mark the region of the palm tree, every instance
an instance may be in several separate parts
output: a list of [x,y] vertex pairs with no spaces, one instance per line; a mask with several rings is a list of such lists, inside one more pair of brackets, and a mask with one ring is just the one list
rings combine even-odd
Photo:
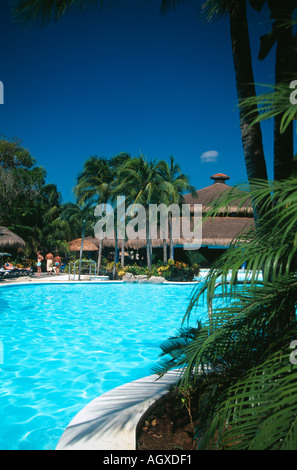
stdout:
[[89,232],[94,225],[94,213],[92,205],[88,203],[82,205],[76,204],[69,202],[64,205],[63,211],[60,217],[62,220],[66,220],[73,230],[74,231],[81,230],[81,243],[79,261],[79,279],[80,279],[83,248],[86,232]]
[[[268,34],[263,35],[261,39],[259,55],[259,60],[264,60],[276,42],[275,65],[275,90],[279,90],[279,87],[284,86],[288,89],[288,84],[296,75],[296,34],[293,38],[293,23],[292,16],[297,7],[297,0],[291,0],[286,2],[267,2],[270,12],[270,17],[273,21],[272,27]],[[293,122],[288,123],[286,129],[282,129],[282,121],[285,113],[277,113],[274,117],[274,179],[279,180],[291,176],[292,170],[293,148]],[[264,0],[254,0],[253,5],[259,12],[267,1]]]
[[124,164],[119,167],[117,176],[115,182],[114,194],[119,194],[127,198],[128,203],[136,204],[140,204],[144,206],[146,215],[146,239],[147,265],[150,270],[152,262],[150,239],[149,220],[149,204],[157,202],[158,189],[160,184],[160,176],[155,163],[146,161],[143,156],[128,159]]
[[[111,193],[111,200],[114,204],[118,196],[123,196],[121,187],[118,187],[118,178],[121,173],[121,169],[131,160],[130,154],[123,152],[114,156],[110,161],[114,176],[113,185]],[[122,232],[126,230],[125,229],[126,223],[129,217],[128,218],[126,214],[124,220],[121,220],[123,230],[121,230],[121,239],[120,237],[121,247],[121,266],[124,267],[125,249],[125,236]],[[117,258],[118,258],[118,238],[117,225],[116,223],[115,238],[115,251],[113,273],[113,278],[115,278]],[[130,195],[126,196],[127,201],[131,200]],[[117,217],[117,209],[116,207],[114,215]]]
[[48,184],[43,187],[39,197],[39,203],[41,214],[41,219],[40,224],[42,236],[41,246],[45,247],[51,251],[56,251],[68,253],[69,249],[67,241],[69,241],[71,236],[71,230],[68,223],[60,218],[61,214],[63,210],[62,199],[60,192],[57,189],[56,185],[52,184]]
[[[78,203],[83,204],[87,203],[94,206],[100,204],[107,205],[107,203],[114,203],[116,195],[114,181],[119,169],[126,161],[130,159],[130,155],[125,153],[121,153],[108,160],[102,157],[92,156],[85,161],[83,170],[79,175],[77,179],[77,183],[74,190]],[[103,239],[100,239],[98,254],[97,268],[99,273],[101,263],[103,244]],[[115,263],[117,258],[117,241],[116,239],[115,248]]]
[[[88,203],[89,205],[102,204],[107,204],[110,197],[114,175],[114,173],[110,164],[105,158],[95,156],[91,156],[85,161],[83,170],[79,175],[77,179],[77,183],[74,190],[78,203],[81,204]],[[101,263],[103,243],[103,239],[100,239],[98,254],[97,269],[99,274]]]
[[[264,204],[265,213],[262,217],[260,227],[239,238],[211,268],[204,285],[199,285],[193,295],[184,321],[193,319],[195,308],[204,294],[208,300],[209,319],[195,327],[185,326],[176,337],[168,340],[163,346],[163,364],[154,370],[161,374],[173,368],[181,368],[181,386],[194,388],[199,410],[199,421],[196,433],[199,448],[242,449],[296,449],[297,423],[292,418],[297,410],[297,389],[296,385],[297,371],[292,366],[290,345],[297,337],[296,318],[297,296],[297,243],[297,178],[292,177],[284,181],[275,181],[268,184],[266,180],[253,183],[253,197],[257,204]],[[220,201],[221,207],[227,207],[238,192],[233,187]],[[237,273],[244,260],[248,266],[242,284],[238,282]],[[212,217],[218,213],[218,205],[206,215]],[[216,286],[219,280],[222,287]],[[264,278],[259,276],[261,270]]]
[[[246,1],[238,0],[207,0],[203,7],[204,14],[206,19],[210,20],[228,15],[230,20],[230,32],[238,102],[239,103],[251,97],[256,97],[256,92],[254,82],[248,26],[246,10]],[[254,179],[267,180],[267,171],[263,147],[261,127],[258,121],[251,125],[252,121],[251,114],[257,116],[257,108],[252,101],[247,108],[239,107],[239,112],[241,136],[248,179],[251,183]],[[255,219],[257,219],[262,208],[257,208],[253,201]]]
[[[183,195],[186,191],[190,191],[195,196],[195,188],[190,183],[189,179],[181,170],[180,166],[174,161],[174,157],[170,155],[170,164],[162,160],[157,163],[157,170],[160,175],[162,183],[159,192],[159,203],[163,202],[168,206],[175,204],[181,205],[183,200]],[[173,250],[172,218],[172,213],[169,213],[169,228],[170,250],[170,259],[174,259]],[[164,240],[164,263],[167,264],[167,256],[165,260],[165,255],[167,252],[166,240]]]

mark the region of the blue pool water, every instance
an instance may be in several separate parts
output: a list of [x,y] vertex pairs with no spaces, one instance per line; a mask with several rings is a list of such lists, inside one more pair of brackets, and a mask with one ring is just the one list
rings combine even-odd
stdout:
[[54,449],[64,430],[76,413],[99,395],[115,387],[150,374],[152,366],[156,364],[160,350],[159,345],[178,329],[188,304],[193,287],[188,285],[99,284],[65,284],[59,285],[52,284],[20,286],[5,286],[0,289],[0,340],[3,347],[3,362],[0,366],[1,381],[0,394],[0,450],[28,449],[33,450]]

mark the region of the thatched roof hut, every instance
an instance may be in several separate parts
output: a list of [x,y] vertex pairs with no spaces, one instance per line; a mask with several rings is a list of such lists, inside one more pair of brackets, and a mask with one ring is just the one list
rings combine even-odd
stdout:
[[[202,204],[204,214],[210,207],[211,203],[218,200],[224,193],[229,191],[232,189],[234,193],[234,198],[232,195],[232,205],[228,209],[229,213],[240,214],[245,214],[251,217],[253,212],[251,201],[248,197],[239,206],[239,200],[241,196],[246,195],[246,193],[238,188],[234,189],[230,186],[226,184],[226,181],[230,179],[229,176],[225,175],[221,173],[217,173],[209,178],[214,179],[214,183],[206,187],[196,191],[194,196],[190,193],[184,195],[184,204],[190,204],[192,211],[194,204]],[[224,212],[225,208],[221,208],[221,212]]]
[[[232,201],[231,207],[228,207],[228,215],[225,214],[226,209],[222,208],[220,212],[220,216],[203,220],[202,227],[202,240],[201,247],[226,249],[241,233],[245,233],[254,227],[254,223],[252,205],[250,199],[247,197],[244,203],[239,206],[239,198],[243,195],[248,196],[244,191],[236,190],[234,193],[235,197]],[[225,183],[230,178],[222,173],[218,173],[210,177],[215,181],[211,185],[196,191],[196,198],[191,193],[184,195],[184,204],[190,204],[192,211],[194,204],[202,204],[202,214],[206,213],[209,208],[211,203],[219,199],[224,192],[233,188]],[[180,223],[179,238],[173,238],[173,244],[175,248],[192,245],[195,246],[195,241],[191,242],[183,237],[183,220],[181,216]],[[130,239],[124,243],[127,250],[132,249],[136,250],[146,247],[146,239],[137,239],[133,240]],[[157,238],[150,241],[153,248],[158,248],[163,246],[163,239],[160,235],[159,229]],[[103,243],[104,247],[114,247],[115,243],[114,240],[109,240],[105,239]],[[165,242],[169,245],[170,241],[168,237]],[[193,231],[193,222],[190,227]]]
[[[254,219],[246,217],[216,217],[214,218],[210,218],[202,222],[202,230],[201,247],[206,246],[214,248],[226,248],[230,246],[232,242],[242,234],[243,234],[254,228]],[[190,246],[191,245],[195,246],[195,240],[188,240],[183,237],[182,226],[182,217],[181,219],[180,238],[173,238],[173,245],[176,247]],[[137,239],[133,240],[129,240],[125,243],[126,249],[138,249],[146,247],[146,239]],[[163,238],[158,237],[157,239],[151,239],[152,248],[163,247]],[[170,242],[169,238],[167,238],[165,243],[169,244]],[[114,246],[114,243],[111,239],[110,246]],[[191,230],[193,230],[193,224],[191,224]]]
[[8,249],[20,248],[24,248],[26,245],[25,241],[20,237],[11,231],[7,228],[3,226],[0,226],[0,248],[1,250]]
[[98,249],[100,244],[100,240],[97,238],[89,236],[87,236],[86,238],[85,236],[85,241],[87,241],[93,243],[95,246],[96,244],[97,249]]
[[[98,247],[91,241],[85,238],[84,241],[83,247],[83,251],[97,251],[98,249]],[[69,246],[71,251],[80,251],[81,248],[82,238],[79,238],[69,242]]]
[[[202,228],[202,247],[217,248],[227,248],[241,233],[245,233],[254,227],[253,211],[251,201],[247,196],[244,202],[239,205],[239,197],[248,195],[244,191],[235,189],[234,194],[234,200],[232,197],[232,205],[228,207],[228,216],[223,215],[227,208],[220,209],[220,216],[209,219],[203,221]],[[229,178],[226,174],[219,173],[210,177],[215,181],[211,185],[196,191],[195,197],[191,193],[184,195],[184,204],[190,204],[192,212],[195,204],[202,204],[202,214],[206,213],[212,203],[221,197],[223,193],[232,189],[226,182]],[[126,243],[127,248],[139,249],[146,246],[146,240],[140,239],[130,240]],[[173,243],[175,247],[181,247],[185,245],[191,245],[191,243],[183,238],[182,229],[182,219],[181,217],[180,238],[174,238]],[[163,246],[163,239],[159,237],[152,241],[152,247],[159,247]],[[169,238],[165,241],[169,245]],[[193,231],[193,223],[191,228]]]
[[215,218],[206,220],[203,222],[202,231],[202,246],[210,247],[215,248],[225,248],[229,247],[235,238],[240,238],[240,235],[246,233],[250,230],[254,228],[254,219],[246,217],[215,217]]

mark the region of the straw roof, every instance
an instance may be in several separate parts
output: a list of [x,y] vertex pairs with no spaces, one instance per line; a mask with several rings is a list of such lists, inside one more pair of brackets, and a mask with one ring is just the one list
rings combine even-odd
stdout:
[[202,231],[202,246],[213,246],[228,247],[236,238],[240,238],[241,234],[244,234],[255,227],[254,219],[247,217],[215,217],[215,218],[207,220],[203,222]]
[[100,242],[101,241],[97,238],[93,238],[95,237],[87,236],[89,237],[85,237],[85,241],[87,241],[93,243],[95,245],[96,245],[97,248],[99,248]]
[[[83,250],[84,251],[97,251],[98,249],[98,247],[91,241],[87,239],[84,239]],[[69,246],[71,251],[80,251],[81,247],[82,238],[79,238],[69,242]]]
[[[202,204],[202,212],[205,213],[210,207],[211,203],[218,199],[225,191],[230,191],[232,187],[226,184],[226,180],[230,179],[228,176],[221,173],[217,173],[209,178],[214,179],[214,183],[210,185],[195,192],[196,197],[189,193],[184,196],[184,204],[190,204],[192,211],[194,204]],[[241,204],[240,208],[238,207],[239,201],[240,196],[247,194],[243,191],[238,189],[235,191],[239,198],[235,197],[232,202],[232,206],[228,208],[229,211],[235,213],[240,213],[244,212],[248,213],[252,215],[252,206],[251,201],[247,199],[244,203]],[[224,212],[224,209],[222,208],[221,212]]]
[[25,241],[17,235],[4,226],[0,226],[0,249],[7,248],[16,248],[25,247],[26,245]]
[[[201,246],[228,247],[236,238],[254,228],[254,219],[246,217],[214,217],[216,218],[204,220],[202,224],[202,241]],[[128,240],[125,245],[127,249],[138,249],[146,247],[146,239],[138,239],[132,240]],[[195,246],[195,241],[185,239],[182,235],[182,225],[180,230],[181,238],[173,238],[173,245],[177,246],[186,245],[191,245]],[[163,238],[151,239],[152,247],[163,247]],[[168,237],[165,241],[168,245],[170,241]],[[190,229],[193,230],[193,224]]]

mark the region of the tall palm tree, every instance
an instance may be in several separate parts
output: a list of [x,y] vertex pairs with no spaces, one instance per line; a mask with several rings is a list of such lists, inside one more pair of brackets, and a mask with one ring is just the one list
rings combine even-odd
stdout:
[[146,239],[147,265],[150,270],[152,262],[150,239],[149,214],[149,205],[152,203],[157,203],[158,190],[160,183],[160,175],[157,169],[155,162],[148,162],[142,155],[139,157],[135,157],[128,160],[122,165],[120,166],[115,183],[115,193],[127,197],[127,201],[136,204],[140,204],[144,206],[146,215]]
[[[230,32],[237,93],[238,103],[248,98],[256,96],[253,71],[247,17],[246,8],[246,1],[238,0],[207,0],[203,7],[205,17],[210,20],[228,15],[230,22]],[[262,134],[260,123],[256,122],[251,126],[252,120],[251,115],[257,115],[257,106],[253,103],[249,103],[249,107],[239,107],[239,113],[241,136],[248,179],[251,183],[254,179],[267,180],[267,171],[263,147]],[[255,218],[257,219],[262,208],[257,208],[253,202]]]
[[92,205],[88,203],[81,205],[69,202],[64,205],[63,211],[60,217],[62,220],[66,220],[71,227],[75,230],[81,230],[81,243],[79,259],[79,278],[80,280],[81,269],[81,265],[83,250],[85,236],[87,231],[94,227],[94,211]]
[[[83,204],[87,202],[89,205],[102,204],[107,204],[110,197],[114,175],[113,169],[107,159],[95,156],[91,156],[85,161],[83,171],[79,174],[74,191],[79,204]],[[99,274],[101,264],[103,243],[103,239],[100,239],[98,251],[97,269]]]
[[[161,179],[161,184],[159,194],[159,203],[164,202],[168,207],[172,204],[182,205],[183,200],[183,194],[186,192],[192,192],[192,194],[196,194],[195,189],[190,183],[189,177],[182,172],[180,166],[175,161],[173,156],[170,156],[170,164],[163,160],[159,161],[157,164],[157,171],[159,172]],[[170,251],[170,259],[174,259],[173,248],[172,219],[172,214],[169,212],[169,229]],[[167,252],[166,240],[164,240],[164,263],[166,263],[165,255]]]
[[62,199],[60,192],[57,189],[56,185],[52,184],[48,184],[43,187],[39,197],[39,204],[42,217],[40,222],[42,237],[41,245],[51,251],[56,251],[68,253],[69,249],[67,241],[70,241],[71,233],[71,229],[66,221],[60,218],[63,210]]
[[[83,204],[87,203],[94,206],[100,204],[107,205],[107,203],[114,203],[115,197],[116,198],[114,180],[121,165],[131,157],[125,153],[121,153],[108,160],[102,157],[92,156],[85,161],[83,171],[79,174],[74,191],[79,204]],[[102,237],[99,244],[97,265],[98,273],[101,265],[103,242]],[[117,240],[115,246],[115,263],[117,258]]]
[[[290,0],[285,2],[281,2],[273,0],[254,0],[251,5],[260,12],[266,2],[270,10],[270,17],[273,21],[270,32],[261,37],[259,56],[259,60],[264,60],[276,42],[275,63],[275,90],[278,90],[281,85],[287,88],[291,80],[295,78],[297,70],[296,67],[297,59],[296,55],[297,51],[297,35],[293,35],[293,13],[297,6],[297,0]],[[293,148],[293,122],[288,123],[286,129],[282,129],[282,121],[285,113],[279,113],[274,116],[274,179],[277,180],[291,176],[292,172]]]
[[[113,172],[114,177],[113,181],[113,185],[110,197],[111,197],[111,202],[115,205],[115,210],[114,214],[117,219],[117,206],[114,204],[118,196],[123,196],[122,189],[118,187],[118,177],[121,173],[121,169],[131,160],[130,154],[123,152],[119,154],[112,157],[110,162]],[[122,226],[120,242],[121,244],[121,264],[124,268],[125,250],[125,228],[127,220],[126,214],[124,220],[121,220]],[[115,238],[115,251],[113,273],[113,278],[115,278],[116,270],[116,265],[118,258],[118,236],[117,225],[116,223]],[[127,201],[131,200],[130,195],[126,196]]]

